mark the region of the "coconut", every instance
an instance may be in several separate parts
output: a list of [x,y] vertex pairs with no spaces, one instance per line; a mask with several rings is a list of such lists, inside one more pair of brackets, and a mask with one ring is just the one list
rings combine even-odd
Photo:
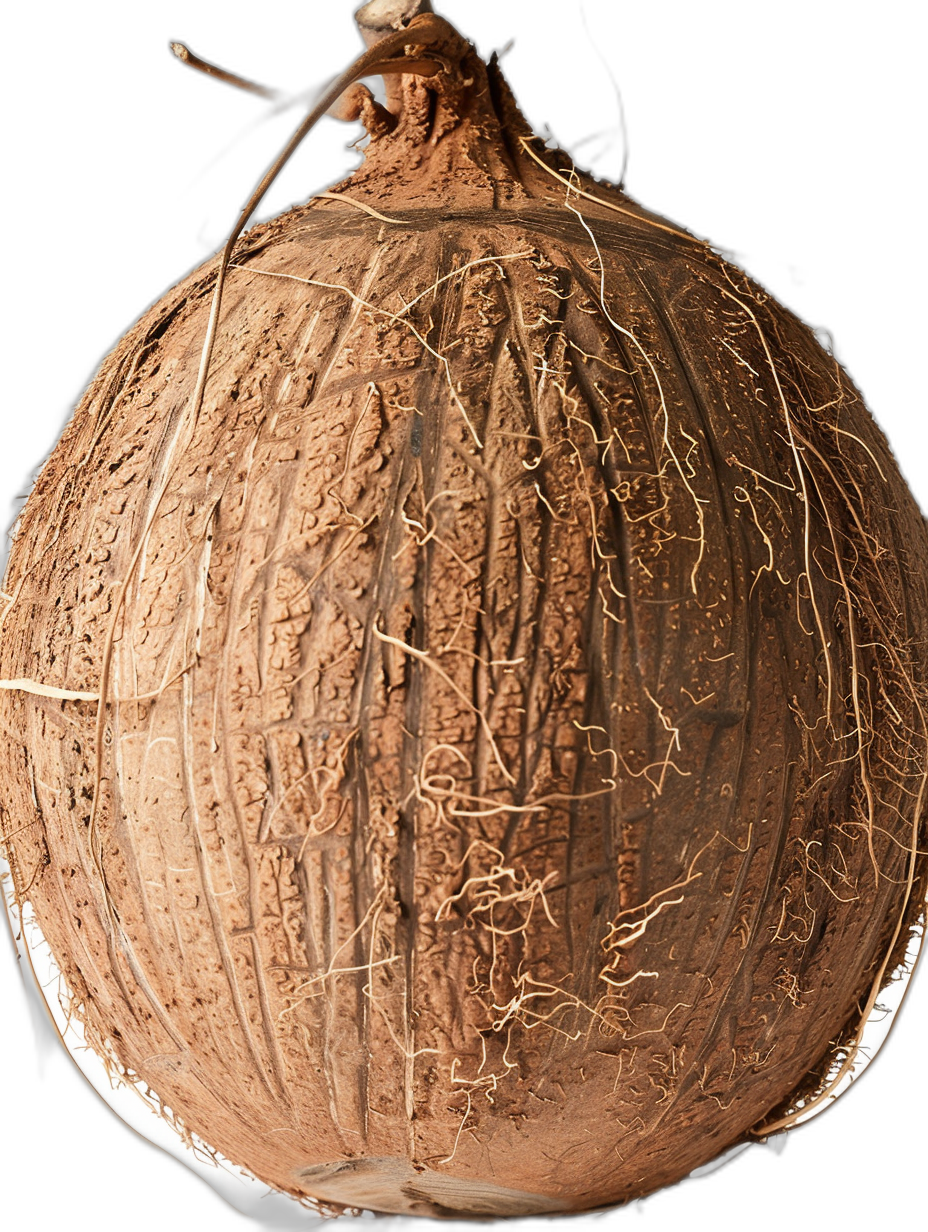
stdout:
[[331,1204],[427,1214],[518,1214],[585,1209],[643,1194],[823,1099],[855,1059],[860,1026],[901,959],[923,900],[925,533],[920,515],[854,386],[806,328],[706,245],[535,142],[501,78],[445,23],[420,13],[386,54],[409,63],[385,109],[361,91],[349,103],[373,134],[360,172],[328,194],[253,231],[167,294],[106,359],[20,517],[4,588],[4,825],[17,897],[32,904],[90,1040],[200,1138],[278,1189]]

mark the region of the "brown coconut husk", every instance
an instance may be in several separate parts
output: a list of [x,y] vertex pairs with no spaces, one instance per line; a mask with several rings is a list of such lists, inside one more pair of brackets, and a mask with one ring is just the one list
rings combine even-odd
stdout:
[[194,1135],[280,1191],[339,1205],[434,1215],[511,1215],[588,1209],[645,1194],[822,1100],[853,1063],[861,1025],[903,957],[924,898],[928,535],[887,445],[849,380],[808,329],[707,245],[534,141],[500,74],[442,20],[420,13],[381,54],[421,70],[400,74],[386,110],[360,90],[348,102],[372,127],[363,167],[346,183],[238,239],[151,308],[104,362],[22,511],[7,572],[0,661],[5,789],[2,824],[18,899],[31,903],[91,1039]]

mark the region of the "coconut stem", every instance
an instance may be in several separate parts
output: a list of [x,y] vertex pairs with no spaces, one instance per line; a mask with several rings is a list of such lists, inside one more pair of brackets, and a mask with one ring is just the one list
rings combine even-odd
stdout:
[[393,31],[401,29],[416,15],[434,12],[430,0],[371,0],[355,12],[355,19],[367,45],[371,46]]
[[[430,0],[371,0],[355,12],[355,19],[367,47],[372,47],[388,35],[405,27],[415,16],[434,12]],[[402,85],[398,78],[385,78],[385,99],[387,108],[396,115],[400,109]]]

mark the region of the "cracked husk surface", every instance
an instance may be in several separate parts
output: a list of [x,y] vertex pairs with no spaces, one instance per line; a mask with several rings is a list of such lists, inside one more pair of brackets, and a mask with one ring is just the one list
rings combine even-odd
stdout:
[[189,413],[218,263],[209,261],[152,307],[106,360],[45,467],[18,523],[6,579],[0,676],[91,698],[2,689],[3,824],[17,897],[31,904],[91,1040],[192,1133],[275,1188],[330,1204],[429,1214],[485,1215],[580,1210],[630,1199],[677,1179],[817,1092],[852,1049],[862,1016],[901,960],[923,898],[928,610],[928,535],[886,444],[847,377],[804,326],[704,244],[533,142],[498,73],[449,30],[441,78],[404,77],[398,126],[361,100],[372,135],[363,167],[334,192],[250,231],[235,250],[202,408]]

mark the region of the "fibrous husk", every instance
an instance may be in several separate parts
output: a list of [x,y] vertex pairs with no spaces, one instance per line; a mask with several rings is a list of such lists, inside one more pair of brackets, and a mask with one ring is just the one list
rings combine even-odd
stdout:
[[217,266],[208,262],[151,309],[108,357],[41,474],[18,525],[7,575],[0,667],[3,688],[3,821],[18,897],[30,902],[91,1035],[198,1137],[275,1187],[300,1196],[387,1211],[474,1215],[578,1210],[632,1198],[677,1178],[821,1092],[905,950],[923,892],[928,536],[886,444],[847,377],[808,329],[706,245],[533,142],[500,77],[449,29],[441,78],[404,77],[397,127],[379,125],[360,172],[328,195],[249,232],[235,254],[202,408],[191,405]]

